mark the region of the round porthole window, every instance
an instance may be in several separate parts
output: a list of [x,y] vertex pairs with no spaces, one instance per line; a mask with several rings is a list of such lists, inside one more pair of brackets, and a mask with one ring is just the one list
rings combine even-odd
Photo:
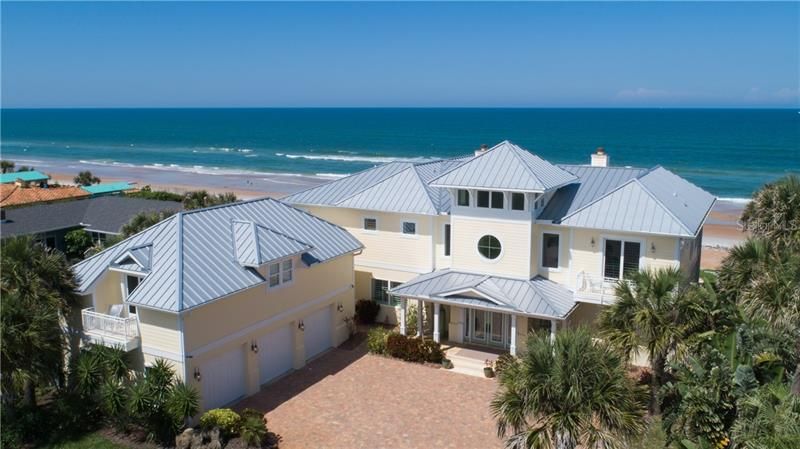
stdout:
[[498,239],[491,235],[485,235],[479,239],[478,244],[478,250],[480,254],[488,259],[496,259],[500,255],[501,251],[501,245]]

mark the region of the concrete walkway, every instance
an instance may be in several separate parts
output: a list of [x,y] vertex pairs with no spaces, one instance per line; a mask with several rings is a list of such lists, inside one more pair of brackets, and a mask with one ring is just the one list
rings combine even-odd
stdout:
[[455,374],[443,369],[366,354],[363,344],[352,350],[334,349],[305,367],[263,388],[261,392],[240,402],[235,409],[250,407],[266,412],[269,430],[282,435],[281,449],[385,448],[432,448],[489,449],[502,447],[502,441],[496,437],[495,425],[489,410],[489,403],[497,386],[495,380]]

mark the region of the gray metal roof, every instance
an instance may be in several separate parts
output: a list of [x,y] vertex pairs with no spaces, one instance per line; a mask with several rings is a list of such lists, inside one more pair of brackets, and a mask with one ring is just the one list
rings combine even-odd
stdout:
[[533,192],[542,192],[554,189],[577,180],[574,175],[554,165],[508,141],[504,141],[481,154],[436,178],[431,181],[431,185],[437,187],[475,188]]
[[461,303],[461,304],[493,308],[541,317],[564,319],[576,304],[572,292],[557,283],[538,276],[528,280],[524,280],[462,272],[445,269],[421,275],[390,290],[392,294],[400,296]]
[[429,186],[431,179],[469,159],[468,157],[421,163],[393,162],[378,166],[335,181],[287,196],[283,200],[293,204],[334,206],[377,211],[436,215],[450,210],[450,198],[446,190]]
[[83,226],[88,230],[109,233],[119,233],[123,225],[129,222],[132,217],[141,212],[179,211],[183,209],[182,203],[178,202],[154,200],[121,196],[105,196],[91,198],[71,200],[46,204],[41,204],[17,208],[10,208],[6,210],[7,222],[0,224],[3,236],[34,234]]
[[256,267],[268,261],[275,260],[302,253],[312,249],[311,245],[297,240],[251,221],[234,220],[232,224],[234,236],[234,247],[237,260],[244,266]]
[[177,214],[137,234],[74,266],[79,292],[85,293],[114,261],[133,248],[151,244],[151,270],[127,300],[134,304],[175,312],[199,306],[215,299],[264,282],[264,278],[253,268],[242,264],[237,257],[237,235],[234,222],[249,222],[255,224],[256,231],[249,252],[252,261],[258,253],[261,264],[295,253],[302,247],[304,259],[323,262],[362,248],[360,242],[342,228],[274,199],[266,198],[235,203]]
[[[633,171],[611,173],[614,169],[606,169],[611,176],[602,176],[602,169],[592,171],[590,187],[594,187],[594,191],[588,192],[577,199],[576,203],[583,202],[580,206],[565,203],[569,200],[569,196],[554,197],[550,202],[557,201],[552,207],[548,206],[539,218],[552,219],[562,225],[579,227],[620,231],[663,234],[694,237],[700,229],[707,214],[713,205],[715,197],[660,166],[633,176]],[[606,180],[620,182],[627,176],[631,177],[607,192],[600,194],[614,183]],[[566,215],[558,217],[566,209]]]

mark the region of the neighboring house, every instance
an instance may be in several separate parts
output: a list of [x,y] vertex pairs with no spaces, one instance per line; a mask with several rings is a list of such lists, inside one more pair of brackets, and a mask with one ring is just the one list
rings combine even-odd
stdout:
[[81,188],[93,196],[110,195],[118,194],[126,191],[133,190],[135,187],[133,183],[126,182],[117,182],[101,183],[85,186],[81,186]]
[[[0,234],[2,238],[18,235],[34,235],[48,247],[65,250],[64,236],[71,230],[82,228],[91,234],[93,241],[105,241],[108,235],[120,235],[122,227],[136,215],[143,212],[155,212],[178,211],[183,209],[183,205],[178,202],[153,200],[120,196],[103,196],[22,207],[3,210],[3,220],[0,226]],[[41,190],[58,190],[53,188]]]
[[506,348],[515,354],[528,331],[542,329],[555,333],[558,327],[592,324],[602,306],[614,301],[614,285],[634,271],[664,267],[679,267],[691,280],[698,277],[703,224],[716,198],[662,167],[643,169],[608,166],[608,155],[600,149],[591,156],[591,165],[554,165],[505,140],[491,149],[481,148],[474,156],[426,163],[391,162],[284,198],[288,202],[344,227],[366,245],[355,261],[356,298],[370,298],[381,304],[380,321],[399,322],[403,330],[408,300],[425,309],[433,339]]
[[41,186],[46,186],[50,177],[47,175],[37,171],[21,171],[19,172],[9,172],[0,174],[0,184],[28,183],[32,183]]
[[179,377],[202,392],[202,409],[216,408],[259,390],[260,386],[291,370],[302,367],[306,361],[349,338],[348,318],[354,315],[353,256],[363,245],[342,228],[272,198],[234,203],[177,214],[74,266],[79,292],[86,308],[82,313],[83,332],[87,340],[105,345],[120,345],[132,353],[140,370],[162,357],[172,363]]
[[20,184],[0,184],[0,207],[4,208],[24,206],[40,203],[47,203],[86,197],[91,195],[80,187],[65,186],[57,187],[52,186],[46,187],[25,187]]

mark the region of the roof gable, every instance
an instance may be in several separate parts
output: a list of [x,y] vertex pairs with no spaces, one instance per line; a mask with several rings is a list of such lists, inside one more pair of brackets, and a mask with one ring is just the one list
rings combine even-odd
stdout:
[[488,150],[431,181],[431,185],[437,187],[480,188],[487,189],[534,192],[544,192],[572,182],[577,179],[574,175],[552,164],[508,141],[504,141]]

